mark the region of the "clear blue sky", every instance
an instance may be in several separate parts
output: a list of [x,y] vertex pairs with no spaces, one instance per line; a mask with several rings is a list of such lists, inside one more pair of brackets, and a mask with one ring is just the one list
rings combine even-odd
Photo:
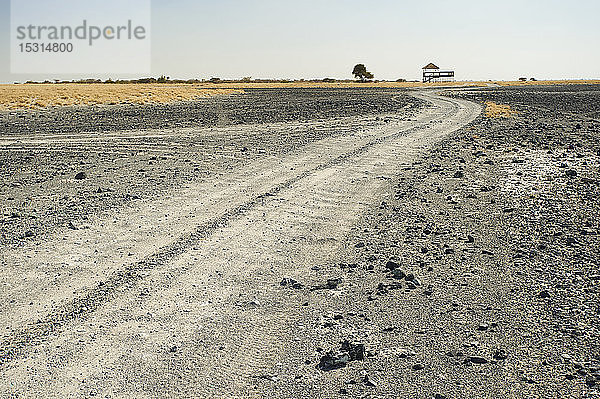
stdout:
[[[276,0],[152,0],[152,75],[165,74],[174,78],[239,78],[247,75],[256,78],[350,78],[353,64],[362,63],[380,79],[418,79],[422,65],[433,62],[443,68],[456,69],[457,79],[485,80],[490,79],[511,80],[523,76],[541,79],[582,78],[600,78],[600,0],[510,0],[492,1],[482,0],[428,1],[376,0],[314,0],[298,1]],[[83,77],[75,75],[10,75],[9,36],[10,23],[9,0],[0,0],[0,82],[22,81],[26,79],[62,78],[67,79]],[[102,78],[119,76],[97,75]]]

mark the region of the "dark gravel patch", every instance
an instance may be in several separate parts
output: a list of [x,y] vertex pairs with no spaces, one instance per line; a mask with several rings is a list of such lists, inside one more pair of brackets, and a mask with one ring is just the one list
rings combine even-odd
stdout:
[[[356,264],[344,278],[346,284],[363,293],[353,296],[352,309],[359,309],[364,317],[339,320],[341,330],[365,332],[365,346],[378,354],[364,362],[362,372],[378,382],[376,387],[345,383],[343,390],[351,396],[393,397],[398,398],[470,397],[569,398],[596,397],[600,394],[600,289],[598,285],[600,278],[600,123],[546,110],[555,108],[573,110],[576,100],[565,105],[565,93],[531,97],[514,89],[468,94],[483,102],[488,99],[510,105],[515,97],[539,108],[522,108],[515,118],[490,120],[483,117],[440,144],[434,151],[399,174],[379,207],[370,210],[348,241],[348,263]],[[600,102],[600,90],[573,90],[572,97],[585,97],[583,112]]]
[[[126,105],[83,107],[67,107],[45,110],[0,112],[0,131],[3,135],[22,134],[124,131],[146,129],[168,129],[172,128],[224,126],[254,123],[267,123],[301,121],[376,114],[396,111],[408,102],[403,90],[389,89],[363,88],[365,89],[245,89],[245,93],[228,96],[219,96],[198,101],[161,105]],[[412,98],[409,103],[416,103]]]

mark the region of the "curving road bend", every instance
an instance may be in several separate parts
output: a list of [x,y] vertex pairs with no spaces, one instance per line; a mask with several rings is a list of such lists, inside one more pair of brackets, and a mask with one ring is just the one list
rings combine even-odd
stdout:
[[[176,396],[199,397],[290,397],[295,377],[280,371],[304,368],[306,358],[315,350],[311,335],[302,332],[310,327],[312,314],[303,304],[337,292],[283,290],[279,283],[284,278],[292,278],[316,287],[328,276],[316,266],[340,262],[344,238],[366,209],[378,203],[389,177],[399,174],[435,143],[475,119],[481,111],[479,105],[429,92],[418,92],[414,95],[431,103],[414,120],[395,122],[374,130],[323,139],[287,155],[252,163],[238,170],[181,188],[174,196],[138,204],[90,224],[86,229],[62,231],[42,242],[0,252],[0,397],[155,397]],[[300,391],[307,395],[320,391],[327,377],[315,371]]]

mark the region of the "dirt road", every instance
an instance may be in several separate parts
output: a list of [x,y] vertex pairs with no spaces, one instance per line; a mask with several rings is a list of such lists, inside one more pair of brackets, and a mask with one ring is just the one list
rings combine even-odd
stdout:
[[[188,396],[213,397],[292,396],[294,388],[294,369],[314,366],[314,333],[308,333],[311,304],[337,295],[336,283],[325,284],[328,279],[337,277],[327,265],[339,263],[344,239],[365,210],[380,201],[380,193],[387,181],[439,140],[473,120],[480,112],[480,106],[466,100],[445,98],[429,91],[415,94],[432,104],[411,121],[394,121],[376,129],[325,138],[279,157],[275,156],[257,161],[231,172],[183,187],[169,197],[137,203],[108,217],[97,218],[78,230],[60,230],[43,241],[2,251],[0,269],[0,396],[51,397],[125,397]],[[310,382],[303,385],[307,394],[320,392],[325,379],[321,372],[315,372]],[[315,290],[296,290],[279,285],[284,278],[299,280]]]

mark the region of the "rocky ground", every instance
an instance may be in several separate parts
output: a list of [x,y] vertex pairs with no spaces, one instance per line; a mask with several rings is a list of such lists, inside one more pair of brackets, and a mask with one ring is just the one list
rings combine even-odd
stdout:
[[400,118],[409,118],[423,103],[399,90],[377,89],[318,89],[250,90],[246,93],[167,105],[84,107],[55,108],[42,111],[9,111],[0,114],[0,245],[15,245],[65,226],[76,228],[88,222],[89,217],[123,206],[136,200],[156,198],[188,182],[231,171],[254,160],[281,155],[315,141],[332,136],[339,136],[375,127]]
[[[7,325],[0,358],[4,392],[71,392],[73,397],[137,395],[218,397],[218,392],[235,392],[239,397],[490,398],[600,398],[599,266],[600,166],[600,86],[555,86],[455,90],[444,95],[481,103],[488,101],[510,105],[515,112],[508,118],[479,118],[438,142],[430,136],[452,130],[452,118],[463,112],[460,120],[472,120],[462,102],[446,104],[430,95],[440,113],[415,115],[424,103],[395,90],[295,91],[260,91],[207,103],[204,111],[183,107],[174,125],[150,125],[144,133],[122,130],[135,120],[102,117],[93,125],[94,112],[87,115],[80,125],[102,126],[101,132],[49,132],[48,114],[39,122],[14,123],[13,115],[3,114],[2,163],[3,245],[12,247],[5,260],[42,286],[30,301],[18,278],[5,276],[2,295],[19,297],[0,317]],[[75,231],[38,246],[31,242],[68,226],[74,229],[103,212],[161,196],[194,181],[199,188],[214,184],[214,208],[223,207],[226,223],[213,222],[194,190],[173,198],[141,204],[107,223]],[[152,225],[193,226],[192,234],[173,231],[174,242],[158,250],[136,243],[103,243],[93,232],[129,231],[122,219],[143,220]],[[61,271],[57,259],[71,265],[74,275],[56,277],[56,286],[43,287],[44,272]],[[198,129],[190,125],[167,131],[190,113],[214,115]],[[229,190],[255,198],[238,206],[221,199]],[[243,178],[256,178],[256,187],[244,187],[234,173],[252,162]],[[156,217],[166,203],[178,219],[170,224]],[[269,182],[268,169],[291,175],[284,183]],[[54,289],[65,298],[67,313],[52,297]],[[68,260],[70,248],[82,248],[81,258]],[[35,141],[23,127],[41,126]],[[131,267],[125,257],[141,259]],[[54,111],[81,115],[81,110]],[[35,310],[42,321],[30,321]],[[16,259],[21,252],[32,260]],[[132,229],[132,238],[144,237]]]
[[[353,298],[345,298],[355,310],[345,313],[331,309],[332,318],[324,323],[322,354],[314,353],[321,370],[339,368],[336,390],[347,397],[466,398],[478,397],[559,398],[591,398],[600,396],[600,286],[600,243],[599,230],[600,200],[600,121],[592,118],[600,111],[600,87],[509,88],[453,94],[482,103],[489,100],[510,105],[519,113],[510,118],[489,119],[482,117],[445,140],[420,161],[399,172],[387,197],[356,226],[348,245],[348,260],[338,266],[346,284],[362,288],[352,290]],[[365,346],[360,361],[353,361],[356,356],[344,341]]]

